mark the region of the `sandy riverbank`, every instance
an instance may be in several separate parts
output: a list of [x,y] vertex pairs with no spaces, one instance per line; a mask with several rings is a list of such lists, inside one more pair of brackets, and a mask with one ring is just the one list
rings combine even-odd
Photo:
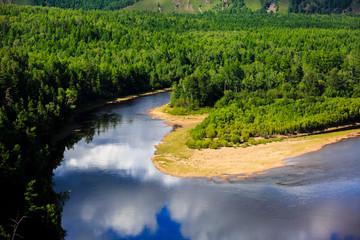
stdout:
[[134,95],[126,97],[120,98],[114,99],[116,100],[106,102],[106,104],[114,104],[131,100],[137,98],[145,96],[152,95],[164,92],[168,92],[171,91],[171,88],[165,88],[167,89],[163,89],[150,92]]
[[286,139],[281,142],[275,142],[264,145],[251,146],[246,148],[235,148],[225,147],[218,149],[204,149],[200,150],[194,149],[189,149],[184,143],[191,139],[189,130],[202,121],[207,115],[175,116],[166,113],[166,105],[161,107],[150,110],[149,113],[153,118],[158,118],[166,120],[169,125],[177,125],[182,126],[163,138],[162,143],[156,146],[157,149],[152,160],[155,166],[163,173],[179,177],[218,177],[225,178],[229,176],[246,177],[253,174],[258,174],[270,169],[282,166],[286,163],[285,159],[321,149],[325,145],[337,142],[347,138],[360,136],[360,129],[355,129],[332,132]]

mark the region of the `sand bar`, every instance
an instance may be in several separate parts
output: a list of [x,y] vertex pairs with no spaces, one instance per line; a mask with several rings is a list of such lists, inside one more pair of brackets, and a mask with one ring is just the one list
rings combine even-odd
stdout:
[[153,109],[148,112],[153,118],[158,118],[166,120],[168,125],[177,125],[182,126],[171,133],[165,136],[162,143],[156,146],[157,149],[152,160],[155,166],[162,172],[169,175],[180,177],[203,177],[210,178],[215,177],[226,178],[230,176],[242,178],[255,174],[260,174],[267,170],[282,166],[286,163],[285,159],[297,156],[309,152],[319,150],[324,146],[348,138],[360,136],[360,129],[355,129],[326,132],[319,134],[297,137],[288,138],[281,142],[276,142],[243,148],[239,147],[223,147],[219,149],[204,149],[200,150],[188,148],[185,144],[190,139],[189,130],[194,127],[204,119],[207,115],[176,116],[166,113],[167,105]]

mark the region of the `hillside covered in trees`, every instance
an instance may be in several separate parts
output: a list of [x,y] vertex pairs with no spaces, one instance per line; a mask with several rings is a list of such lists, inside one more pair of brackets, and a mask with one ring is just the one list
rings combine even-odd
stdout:
[[[300,13],[314,14],[315,13],[320,14],[324,14],[343,13],[350,12],[352,11],[351,6],[352,0],[298,0],[290,0],[289,12]],[[356,3],[359,4],[359,1],[355,0]]]
[[[360,29],[360,20],[359,16],[290,14],[286,15],[223,11],[220,15],[208,11],[202,15],[182,15],[148,12],[64,10],[57,8],[21,6],[6,4],[0,6],[0,155],[0,185],[3,190],[0,213],[0,237],[9,240],[14,233],[13,220],[19,224],[16,233],[25,238],[35,233],[38,239],[60,239],[63,235],[60,218],[62,202],[66,197],[52,192],[51,172],[60,162],[54,155],[53,140],[77,109],[85,104],[96,100],[107,99],[173,86],[172,105],[192,109],[204,106],[216,106],[215,110],[201,126],[196,141],[204,141],[218,138],[235,144],[257,134],[264,135],[284,131],[305,131],[352,122],[358,120],[358,108],[360,68]],[[261,133],[255,124],[269,118],[274,112],[279,113],[272,118],[273,125]],[[286,115],[286,111],[295,112],[294,119],[287,120],[290,127],[278,125]]]
[[135,3],[135,0],[89,0],[85,1],[79,0],[1,0],[5,3],[10,3],[22,5],[26,5],[45,6],[50,7],[67,8],[76,9],[91,10],[95,9],[106,10],[118,10]]
[[[271,9],[275,12],[286,13],[327,14],[360,13],[360,0],[273,0],[198,0],[114,0],[90,0],[86,1],[74,0],[65,0],[61,1],[57,0],[0,0],[0,3],[9,3],[42,6],[65,8],[90,10],[94,9],[107,10],[117,10],[125,8],[128,10],[148,10],[157,12],[178,13],[184,13],[201,14],[207,11],[219,12],[226,11],[234,12],[243,11],[256,11],[265,13],[267,9]],[[269,7],[274,4],[273,8]]]

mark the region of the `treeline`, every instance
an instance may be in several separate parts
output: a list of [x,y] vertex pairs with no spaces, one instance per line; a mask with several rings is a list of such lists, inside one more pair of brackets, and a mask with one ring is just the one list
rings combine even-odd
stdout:
[[290,0],[289,12],[298,13],[313,14],[317,13],[318,14],[330,14],[337,13],[337,14],[346,12],[346,9],[349,13],[349,9],[351,12],[350,5],[352,1],[353,0]]
[[245,6],[244,0],[229,0],[227,1],[220,1],[212,7],[212,10],[216,12],[217,11],[223,11],[225,10],[226,12],[233,13],[235,9],[235,13],[238,9],[238,11],[243,11]]
[[1,156],[0,171],[0,186],[5,193],[1,199],[0,236],[6,239],[11,237],[14,228],[11,219],[18,221],[24,216],[32,217],[20,222],[17,232],[26,239],[36,232],[38,238],[57,239],[62,237],[60,218],[62,197],[53,192],[51,186],[51,171],[60,161],[52,155],[53,139],[75,110],[83,104],[97,100],[123,96],[165,87],[176,86],[171,102],[175,105],[194,107],[212,105],[224,95],[224,90],[242,93],[255,91],[266,96],[286,96],[295,100],[307,95],[316,96],[321,93],[328,97],[359,96],[359,29],[360,18],[356,16],[270,15],[245,11],[240,14],[216,14],[209,12],[202,15],[167,15],[149,12],[101,11],[66,10],[44,7],[28,7],[4,4],[0,6],[0,152]]
[[[230,0],[224,1],[222,0],[212,7],[212,9],[208,12],[212,12],[224,14],[247,14],[253,12],[246,5],[244,1],[245,0]],[[255,11],[255,13],[267,13],[267,10],[273,1],[274,0],[260,0],[261,8]]]
[[[86,0],[88,1],[80,0],[30,0],[28,4],[45,7],[52,7],[89,10],[118,10],[134,4],[139,0]],[[350,13],[352,9],[350,6],[353,0],[290,0],[288,12],[291,13],[320,14],[333,14]],[[244,11],[248,12],[249,10],[243,0],[229,0],[225,1],[221,0],[217,0],[216,4],[214,4],[211,11],[215,12],[238,13]],[[262,8],[256,11],[264,14],[274,0],[260,0],[261,7]],[[12,2],[16,4],[17,0],[6,0],[3,2]],[[276,0],[275,2],[277,9],[279,6],[279,2]]]
[[32,0],[34,5],[41,6],[55,7],[62,8],[80,9],[89,10],[97,9],[104,10],[118,10],[130,5],[134,4],[137,0],[89,0],[85,1],[81,0]]
[[[192,73],[181,79],[174,87],[172,98],[172,105],[185,107],[196,108],[204,106],[211,106],[223,96],[224,90],[230,90],[234,92],[257,92],[275,99],[284,97],[295,99],[318,96],[337,97],[360,97],[359,79],[360,75],[360,60],[359,40],[356,36],[360,30],[351,31],[342,29],[334,30],[319,29],[315,30],[304,28],[291,29],[285,28],[273,29],[269,32],[265,29],[260,28],[252,31],[242,32],[238,35],[234,34],[230,37],[225,33],[220,45],[217,50],[204,46],[204,54],[199,56],[198,61],[204,63]],[[218,51],[222,53],[215,56],[212,62],[206,60],[206,52],[211,52]],[[208,36],[206,40],[209,46],[213,40],[212,36]],[[213,63],[217,61],[218,65],[215,67]]]
[[[261,98],[252,94],[246,97],[242,94],[238,94],[228,91],[222,99],[217,104],[217,108],[200,124],[196,128],[192,130],[191,134],[194,140],[188,142],[187,145],[192,148],[205,148],[209,147],[216,148],[220,146],[247,146],[251,144],[264,143],[275,140],[272,136],[305,133],[343,125],[359,121],[360,117],[360,98],[343,98],[313,97],[295,100],[287,98],[275,99],[265,97]],[[257,136],[263,138],[257,141],[253,140]]]

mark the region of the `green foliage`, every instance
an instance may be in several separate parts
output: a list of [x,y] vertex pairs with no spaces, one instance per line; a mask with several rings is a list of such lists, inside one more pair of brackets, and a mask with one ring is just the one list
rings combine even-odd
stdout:
[[[359,70],[359,61],[354,60],[360,56],[359,50],[359,41],[355,33],[359,34],[359,27],[349,31],[344,28],[330,29],[326,27],[331,21],[324,20],[330,16],[319,16],[287,15],[286,25],[278,25],[282,17],[272,17],[269,21],[277,19],[273,27],[269,26],[253,28],[245,24],[249,29],[231,33],[224,31],[220,45],[216,45],[220,36],[214,38],[215,32],[206,36],[205,45],[198,44],[200,49],[204,49],[204,53],[199,57],[197,70],[175,84],[172,99],[172,105],[193,108],[212,105],[223,96],[226,91],[248,93],[255,92],[259,95],[269,97],[274,99],[284,97],[295,99],[313,96],[350,97],[358,94]],[[305,27],[305,20],[310,22],[315,19],[319,20],[320,25],[310,23]],[[208,48],[209,45],[219,47],[216,49]],[[331,16],[333,22],[338,16]],[[217,103],[221,105],[226,104],[226,98],[224,103]],[[317,25],[317,30],[312,28]],[[261,15],[265,18],[269,15]],[[296,16],[297,20],[291,19]]]
[[276,0],[276,12],[279,13],[287,13],[289,8],[290,3],[288,2],[291,0]]
[[190,148],[195,149],[196,147],[196,142],[193,140],[189,140],[191,141],[186,142],[186,145]]
[[[209,129],[213,130],[218,134],[211,135],[211,139],[220,138],[219,142],[221,146],[232,146],[240,141],[247,142],[251,145],[263,144],[283,139],[272,138],[273,135],[282,135],[302,133],[315,131],[356,122],[360,119],[360,98],[342,98],[314,97],[295,100],[286,98],[273,100],[269,99],[253,98],[240,98],[235,94],[234,99],[226,106],[218,108],[214,111],[200,124],[193,129],[191,133],[194,138],[199,141],[206,131],[206,137],[210,138],[208,133]],[[256,140],[249,136],[261,137],[264,139]],[[224,130],[225,134],[219,134]]]
[[218,149],[220,147],[220,143],[218,141],[214,141],[211,145],[210,147],[213,149]]
[[240,138],[239,134],[233,133],[231,135],[231,142],[235,144],[240,143]]
[[175,87],[172,98],[172,105],[179,107],[186,107],[190,109],[196,109],[203,106],[210,106],[214,104],[216,99],[218,99],[221,94],[221,86],[220,86],[210,78],[209,74],[204,72],[200,72],[200,68],[197,68],[194,73],[180,80],[178,84]]
[[110,10],[117,10],[126,7],[126,6],[134,4],[134,0],[89,0],[85,1],[71,0],[61,0],[63,1],[55,0],[32,0],[34,5],[43,6],[53,7],[64,8],[80,9],[89,10],[95,9]]
[[[353,104],[360,95],[360,57],[359,26],[360,20],[359,16],[297,15],[275,15],[255,13],[246,10],[241,1],[230,1],[238,7],[216,14],[210,11],[200,15],[169,15],[146,12],[65,10],[56,8],[20,6],[8,4],[0,4],[0,186],[7,195],[1,198],[1,206],[7,206],[0,216],[0,224],[5,234],[11,232],[8,221],[15,216],[17,211],[25,212],[27,202],[24,195],[30,181],[35,180],[31,194],[36,194],[34,206],[44,207],[41,211],[32,211],[31,220],[25,221],[22,234],[41,233],[48,239],[60,239],[63,235],[58,218],[54,215],[49,222],[42,217],[47,213],[61,215],[61,197],[52,192],[51,173],[60,160],[52,155],[53,145],[47,146],[79,106],[92,101],[134,94],[160,88],[175,86],[171,103],[175,107],[186,107],[190,112],[215,104],[217,108],[206,121],[191,133],[194,140],[187,144],[195,148],[229,146],[245,142],[255,135],[269,136],[277,132],[318,129],[328,125],[334,125],[354,120],[356,116]],[[298,106],[302,98],[318,100],[321,95],[324,100],[324,107],[305,101],[305,107],[318,107],[325,112],[312,112],[308,115],[309,121],[300,117],[289,119],[290,126],[273,119],[273,127],[259,129],[261,119],[268,118],[274,108],[284,115],[276,115],[278,119],[286,116],[285,106],[299,114],[292,106]],[[350,108],[344,109],[334,103],[337,99]],[[276,98],[290,98],[291,104]],[[220,121],[210,122],[213,116],[218,117]],[[330,120],[324,114],[333,112]],[[329,103],[334,104],[336,108],[331,111]],[[52,235],[54,229],[58,234]]]
[[200,140],[206,137],[206,132],[203,127],[202,128],[199,124],[198,127],[197,125],[193,131],[191,131],[191,135],[194,140]]
[[206,148],[210,147],[210,146],[212,142],[210,139],[205,139],[207,140],[203,141],[202,142],[201,148]]
[[[274,0],[229,0],[225,1],[217,0],[209,1],[195,0],[191,1],[153,0],[143,0],[139,1],[135,0],[89,0],[85,1],[73,0],[10,0],[5,0],[5,2],[9,2],[21,5],[32,5],[65,8],[91,10],[97,9],[102,10],[118,10],[127,7],[128,10],[136,10],[172,13],[191,13],[202,14],[207,11],[224,12],[234,14],[245,11],[261,12],[265,14],[266,10]],[[358,5],[357,0],[283,0],[275,0],[276,12],[284,13],[288,12],[314,14],[325,14],[357,12]]]
[[37,180],[33,180],[28,183],[26,190],[24,194],[25,198],[25,200],[28,204],[28,206],[27,213],[24,214],[27,214],[41,209],[41,207],[36,206],[35,200],[38,195],[37,193],[34,193],[34,189],[33,186],[36,181]]
[[259,0],[244,0],[245,3],[247,7],[254,11],[259,10],[261,7],[261,1]]
[[323,1],[315,0],[291,0],[290,3],[289,12],[300,13],[314,14],[315,13],[322,14],[341,13],[345,10],[350,10],[348,9],[353,0],[321,0]]
[[11,238],[10,234],[6,232],[2,226],[0,226],[0,238],[4,240],[10,240]]
[[196,109],[193,109],[181,107],[173,107],[166,109],[166,113],[168,113],[172,115],[199,115],[207,113],[210,113],[213,109],[210,107],[204,107]]

